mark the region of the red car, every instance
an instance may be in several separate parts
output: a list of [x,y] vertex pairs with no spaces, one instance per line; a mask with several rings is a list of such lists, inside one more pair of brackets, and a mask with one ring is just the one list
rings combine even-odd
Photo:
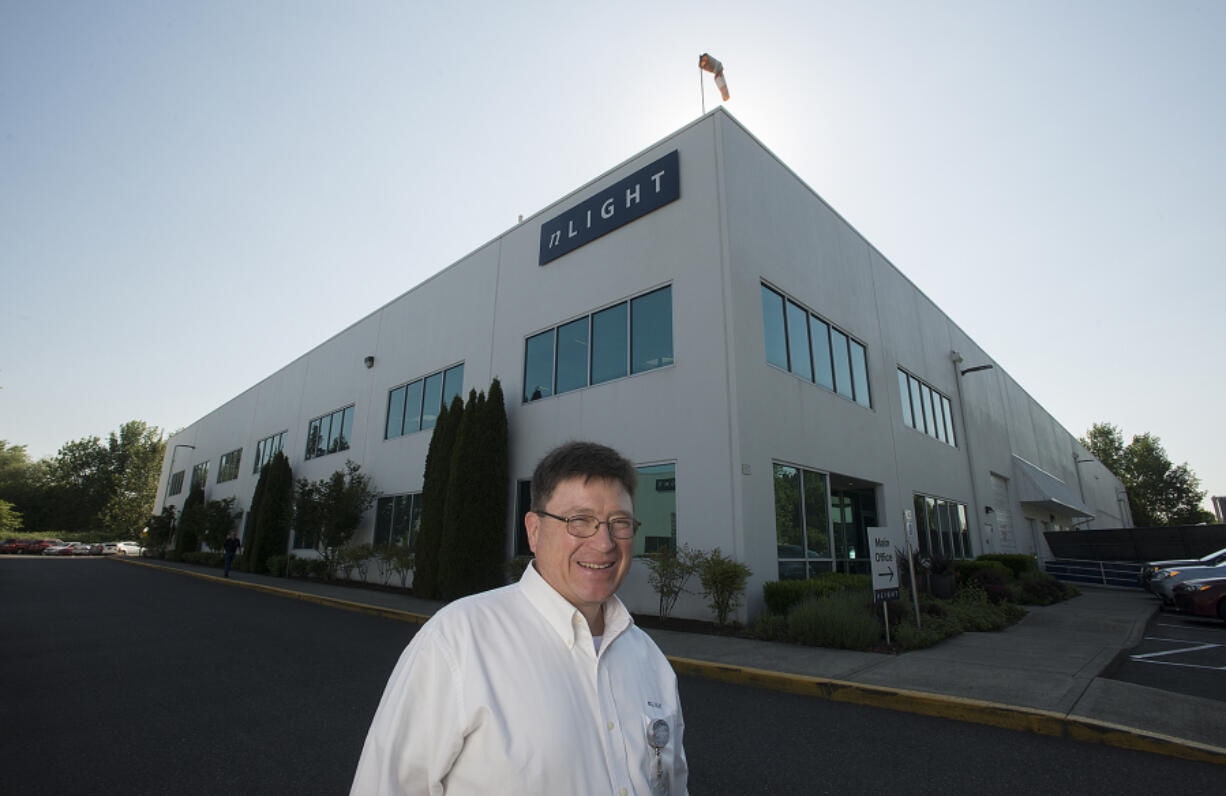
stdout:
[[1226,578],[1210,578],[1212,579],[1189,580],[1178,584],[1173,588],[1176,605],[1181,612],[1196,616],[1218,617],[1226,622]]
[[0,543],[0,554],[19,554],[24,552],[26,542],[22,539],[7,539]]

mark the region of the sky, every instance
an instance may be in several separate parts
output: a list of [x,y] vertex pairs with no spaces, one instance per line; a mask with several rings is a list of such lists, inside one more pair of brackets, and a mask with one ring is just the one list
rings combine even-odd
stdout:
[[697,118],[720,99],[697,57],[707,51],[723,62],[731,98],[724,106],[945,311],[1070,432],[1080,436],[1096,421],[1160,437],[1172,462],[1188,464],[1210,494],[1226,494],[1222,349],[1226,324],[1226,3],[1220,0],[761,2],[464,2],[232,0],[0,0],[0,436],[39,459],[73,439],[106,435],[135,418],[170,432],[182,428],[540,209]]

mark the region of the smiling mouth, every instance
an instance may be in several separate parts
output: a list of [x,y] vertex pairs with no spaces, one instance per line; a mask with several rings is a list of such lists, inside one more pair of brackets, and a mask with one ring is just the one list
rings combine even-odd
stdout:
[[604,570],[612,567],[614,562],[610,562],[603,564],[596,564],[581,562],[577,562],[580,567],[591,570]]

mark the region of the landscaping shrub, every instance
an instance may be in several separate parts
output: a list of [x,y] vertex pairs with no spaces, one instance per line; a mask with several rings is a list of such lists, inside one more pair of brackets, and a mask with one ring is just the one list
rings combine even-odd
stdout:
[[788,633],[788,621],[786,616],[779,615],[763,612],[753,619],[743,631],[743,636],[756,640],[786,642],[791,640]]
[[224,554],[217,552],[183,552],[180,557],[181,562],[199,565],[220,568],[224,566]]
[[287,568],[287,573],[289,577],[298,578],[305,577],[307,573],[307,567],[308,563],[306,559],[292,555],[288,557]]
[[972,570],[967,576],[965,584],[976,584],[992,602],[1014,602],[1014,593],[1010,585],[1010,578],[1007,570],[1002,569],[990,568],[981,568]]
[[679,550],[668,548],[660,549],[646,556],[643,560],[649,570],[648,579],[649,583],[658,596],[658,615],[661,620],[667,619],[681,594],[687,592],[686,583],[697,572],[702,561],[702,553],[694,551],[687,545],[683,544]]
[[1021,554],[985,554],[977,557],[975,561],[991,561],[1003,564],[1012,574],[1015,579],[1028,572],[1039,572],[1037,560],[1034,556]]
[[717,625],[726,625],[731,614],[740,604],[743,598],[746,583],[752,572],[748,566],[741,562],[723,555],[718,547],[708,554],[702,555],[697,561],[697,570],[703,594],[708,600],[708,605],[716,616]]
[[794,605],[810,597],[816,598],[851,589],[861,590],[871,587],[871,576],[832,572],[822,574],[807,580],[793,580],[771,581],[764,584],[764,597],[769,611],[784,617]]
[[841,591],[821,598],[808,598],[792,607],[787,616],[788,633],[795,640],[803,644],[855,650],[867,649],[881,642],[883,630],[882,623],[871,613],[872,595],[867,591]]
[[277,577],[285,577],[289,556],[282,554],[269,556],[265,560],[265,564],[268,572]]
[[305,560],[306,564],[306,575],[311,578],[322,580],[329,579],[331,566],[328,560],[320,558],[321,559],[311,559]]
[[1065,600],[1078,595],[1079,591],[1072,585],[1059,581],[1049,574],[1035,571],[1024,573],[1017,578],[1015,593],[1018,603],[1044,606]]
[[1003,582],[1007,582],[1011,579],[1012,574],[1008,567],[999,561],[975,559],[977,560],[959,560],[954,563],[955,571],[957,572],[959,584],[964,584],[976,573],[987,570],[998,573]]

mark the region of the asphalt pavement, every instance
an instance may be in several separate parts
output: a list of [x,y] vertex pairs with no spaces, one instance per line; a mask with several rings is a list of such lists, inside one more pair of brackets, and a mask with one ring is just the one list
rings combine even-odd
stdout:
[[[1026,618],[1000,633],[965,633],[927,649],[895,655],[829,649],[668,630],[647,629],[678,673],[831,699],[1222,764],[1226,764],[1226,713],[1220,701],[1114,679],[1110,675],[1142,640],[1159,607],[1150,596],[1140,591],[1081,586],[1082,596],[1052,606],[1027,608]],[[400,593],[237,572],[225,581],[217,569],[177,563],[124,560],[131,564],[175,569],[188,575],[411,622],[423,622],[444,604]],[[1226,668],[1219,673],[1223,691],[1226,687]]]

